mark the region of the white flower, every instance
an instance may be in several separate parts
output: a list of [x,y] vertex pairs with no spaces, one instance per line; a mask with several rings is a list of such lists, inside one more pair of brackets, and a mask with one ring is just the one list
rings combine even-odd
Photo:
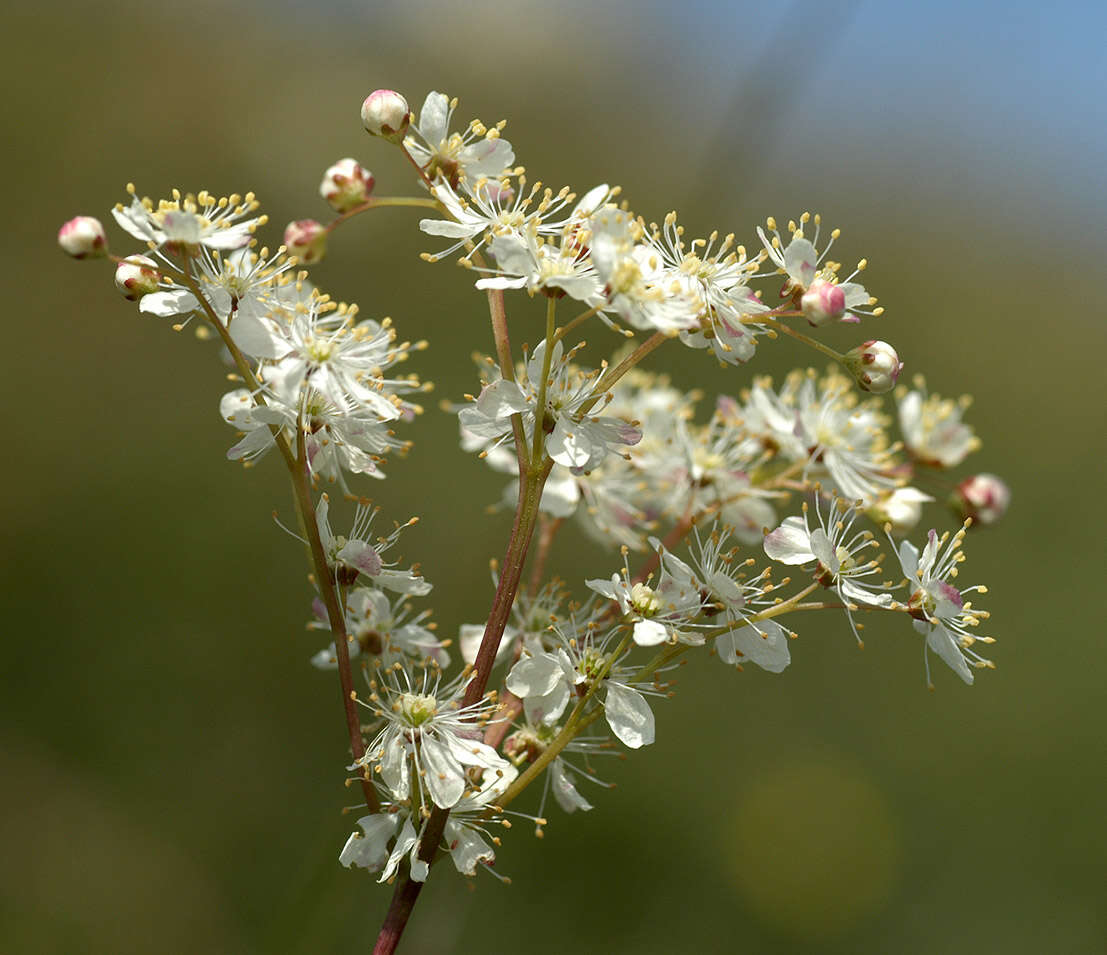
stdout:
[[237,389],[225,394],[220,401],[220,413],[226,422],[239,430],[242,434],[241,440],[227,451],[227,457],[231,460],[253,460],[265,454],[275,443],[272,428],[276,427],[281,429],[294,426],[295,411],[277,401],[268,401],[264,404],[259,403],[254,395],[247,389]]
[[878,546],[870,531],[861,531],[850,535],[857,513],[835,496],[824,517],[816,495],[816,515],[819,525],[812,530],[808,523],[808,509],[805,502],[802,517],[791,516],[764,538],[764,551],[771,559],[790,565],[817,564],[813,575],[820,584],[836,591],[844,606],[855,637],[862,643],[851,613],[854,602],[881,608],[891,608],[894,602],[882,583],[872,583],[866,579],[881,573],[879,560],[866,558],[864,551]]
[[383,561],[383,556],[395,544],[404,528],[414,523],[415,519],[396,527],[388,537],[378,537],[373,544],[369,543],[369,531],[379,509],[370,507],[365,503],[358,504],[350,534],[345,536],[333,534],[329,521],[329,497],[323,493],[316,510],[316,520],[319,534],[328,563],[341,578],[346,577],[352,582],[360,574],[366,575],[377,586],[404,594],[419,596],[429,593],[433,587],[413,567],[407,570],[394,569]]
[[689,628],[701,611],[701,597],[692,572],[683,562],[665,550],[656,538],[650,538],[650,545],[662,554],[662,570],[656,589],[643,582],[632,582],[625,564],[623,574],[613,574],[610,580],[594,579],[585,582],[590,589],[616,602],[626,622],[633,623],[632,635],[634,642],[641,646],[653,646],[668,642],[679,642],[701,646],[705,641],[703,635]]
[[450,123],[458,101],[433,90],[425,99],[417,120],[412,123],[403,145],[432,181],[438,176],[455,185],[463,179],[497,178],[509,170],[516,159],[510,143],[500,137],[503,122],[490,129],[474,119],[463,133],[449,132]]
[[786,247],[772,217],[766,221],[771,238],[759,227],[757,231],[771,262],[788,278],[781,296],[796,298],[809,322],[814,326],[835,319],[845,322],[857,322],[859,314],[880,315],[884,309],[862,310],[860,306],[874,306],[877,301],[858,283],[852,281],[868,264],[862,259],[853,273],[844,280],[838,278],[840,263],[826,261],[827,254],[840,233],[838,229],[832,230],[830,240],[820,253],[817,249],[821,228],[821,217],[816,214],[813,219],[815,227],[812,239],[805,237],[805,227],[812,217],[805,211],[797,225],[793,220],[787,224],[791,237]]
[[[547,652],[529,646],[509,673],[507,687],[523,700],[528,720],[540,726],[556,723],[572,698],[599,679],[614,644],[615,630],[597,638],[590,621],[580,621],[572,618],[563,625],[557,623],[552,629],[553,649]],[[603,679],[604,714],[610,728],[617,738],[630,748],[639,748],[655,741],[654,718],[643,694],[630,680],[630,675],[621,664],[621,658],[611,662]]]
[[412,443],[397,438],[388,423],[380,421],[374,411],[348,404],[350,410],[344,411],[322,394],[311,389],[304,402],[305,441],[310,471],[329,481],[338,481],[343,490],[348,491],[342,471],[378,478],[385,477],[380,468],[381,455],[393,450],[406,452]]
[[412,389],[411,383],[388,380],[383,377],[384,370],[406,357],[407,344],[395,345],[395,334],[388,323],[365,320],[355,324],[356,307],[335,306],[324,297],[313,295],[305,309],[295,311],[282,330],[283,352],[277,362],[265,366],[264,378],[291,405],[298,405],[303,398],[305,385],[318,392],[343,412],[358,409],[370,411],[383,421],[395,420],[405,413],[395,391]]
[[[227,255],[202,249],[193,260],[196,266],[195,280],[202,295],[214,314],[228,330],[237,347],[245,354],[257,358],[275,358],[285,353],[287,347],[283,340],[281,315],[301,293],[289,275],[292,264],[282,253],[267,258],[244,248]],[[139,311],[161,317],[189,315],[200,310],[200,303],[191,290],[168,279],[163,279],[162,290],[142,296]]]
[[398,802],[415,797],[419,805],[426,806],[428,801],[441,808],[451,809],[471,790],[465,766],[484,770],[489,783],[514,771],[512,765],[482,741],[479,721],[490,715],[495,705],[485,698],[470,706],[460,706],[467,678],[444,688],[436,682],[431,686],[425,670],[421,686],[416,689],[406,671],[398,666],[385,674],[376,684],[369,706],[386,724],[367,748],[365,755],[355,766],[378,770],[382,781]]
[[[587,376],[571,367],[572,352],[565,356],[560,341],[554,346],[545,396],[545,405],[540,414],[537,405],[547,346],[544,340],[538,344],[517,383],[500,378],[486,385],[474,404],[460,409],[459,419],[463,427],[475,435],[492,441],[497,446],[512,437],[511,415],[521,414],[525,435],[533,435],[537,418],[549,432],[545,445],[547,454],[556,463],[580,472],[591,471],[620,446],[636,444],[641,438],[641,431],[633,425],[617,418],[602,416],[580,410],[583,405],[595,402],[594,385],[595,372]],[[599,407],[607,401],[601,396]]]
[[647,241],[661,258],[660,286],[669,289],[683,299],[702,303],[697,326],[680,332],[683,343],[695,348],[711,347],[721,362],[732,364],[748,361],[754,355],[757,332],[763,330],[759,325],[746,323],[747,318],[769,310],[745,284],[755,273],[765,253],[748,260],[744,246],[734,247],[734,235],[726,235],[716,248],[718,234],[714,233],[707,239],[697,239],[686,245],[675,213],[669,213],[661,229],[655,228]]
[[519,660],[512,668],[505,683],[508,690],[523,700],[527,720],[538,724],[550,724],[560,719],[570,699],[573,689],[585,681],[586,677],[577,670],[575,664],[565,649],[559,647],[553,652],[534,653],[525,649]]
[[552,233],[561,229],[561,223],[550,225],[542,220],[561,209],[573,197],[566,187],[556,194],[547,188],[542,192],[540,182],[527,191],[525,177],[519,177],[516,186],[509,179],[493,180],[480,179],[471,184],[467,182],[457,189],[445,182],[436,182],[431,191],[451,218],[447,219],[422,219],[419,224],[422,231],[429,234],[458,240],[451,246],[440,252],[422,256],[429,261],[437,261],[472,241],[474,248],[466,254],[471,254],[486,242],[498,237],[520,236],[529,229],[538,235]]
[[490,244],[490,250],[498,266],[498,275],[479,279],[475,286],[480,289],[525,289],[532,294],[541,291],[551,295],[565,294],[578,301],[595,307],[605,301],[602,292],[602,285],[585,250],[574,241],[556,243],[542,240],[535,229],[529,228],[520,232],[494,236]]
[[661,255],[653,246],[641,242],[644,230],[626,211],[609,206],[594,214],[590,220],[591,234],[588,243],[596,273],[603,284],[609,308],[637,329],[674,334],[697,327],[704,304],[695,290],[685,284],[668,280]]
[[805,461],[804,476],[809,480],[828,477],[844,498],[870,503],[899,483],[894,472],[895,463],[885,430],[886,416],[881,412],[879,398],[859,402],[851,380],[833,371],[817,382],[812,374],[792,372],[778,395],[764,382],[755,384],[744,412],[745,425],[751,434],[762,434],[765,440],[793,461]]
[[[401,657],[411,657],[417,661],[432,660],[443,669],[449,665],[450,657],[443,642],[438,640],[432,630],[421,624],[431,615],[425,610],[415,614],[406,594],[393,598],[375,588],[359,586],[350,590],[345,602],[345,620],[349,655],[352,660],[364,653],[377,658],[386,665]],[[334,642],[313,656],[310,663],[317,668],[328,670],[338,667]],[[311,629],[330,632],[330,625],[325,605],[317,598],[313,603],[314,619],[307,625]]]
[[969,453],[979,448],[980,442],[969,426],[962,421],[962,414],[971,401],[965,396],[957,402],[935,395],[928,395],[924,381],[920,378],[915,381],[916,390],[908,391],[899,398],[899,423],[907,449],[918,462],[935,467],[950,468],[960,464]]
[[132,184],[127,188],[132,197],[129,207],[117,204],[112,211],[117,223],[131,236],[159,247],[182,248],[194,251],[201,246],[222,250],[238,249],[249,243],[257,227],[265,223],[265,216],[242,219],[259,208],[252,192],[243,197],[236,195],[218,199],[205,191],[184,196],[174,189],[173,200],[161,200],[156,207],[150,199],[137,197]]
[[[600,785],[605,785],[588,769],[581,769],[569,762],[565,755],[571,753],[597,754],[610,752],[606,738],[577,737],[566,744],[559,755],[549,763],[545,777],[545,783],[538,810],[539,817],[544,815],[547,797],[551,791],[562,810],[570,814],[579,811],[590,811],[593,807],[576,789],[575,778],[580,776]],[[559,735],[562,727],[556,724],[536,724],[528,720],[525,724],[514,731],[504,741],[504,753],[517,765],[521,766],[538,758]]]
[[[696,527],[693,554],[694,569],[661,547],[662,565],[688,589],[699,591],[707,625],[728,627],[715,641],[714,646],[722,662],[734,665],[749,661],[770,672],[780,673],[790,664],[787,631],[772,620],[750,622],[750,618],[758,613],[758,607],[765,608],[773,603],[764,590],[767,570],[749,580],[744,579],[742,569],[753,564],[752,560],[739,562],[734,559],[738,548],[727,548],[731,529],[714,527],[705,538]],[[652,538],[651,545],[661,546]]]
[[[907,540],[902,541],[898,549],[899,560],[912,592],[907,604],[915,629],[926,637],[927,652],[933,651],[969,685],[973,682],[972,668],[989,668],[994,665],[972,649],[975,642],[992,643],[995,638],[974,636],[970,631],[989,615],[974,608],[964,597],[973,592],[985,593],[986,587],[979,585],[960,590],[948,582],[957,576],[957,565],[965,558],[960,549],[966,531],[962,528],[951,538],[947,532],[940,539],[935,530],[929,530],[927,543],[920,558],[918,549]],[[930,683],[929,666],[927,662],[927,678]]]

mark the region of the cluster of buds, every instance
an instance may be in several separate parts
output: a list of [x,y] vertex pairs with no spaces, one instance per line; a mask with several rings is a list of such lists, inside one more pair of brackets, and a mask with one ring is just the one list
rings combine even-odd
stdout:
[[[124,257],[111,255],[102,223],[82,215],[61,227],[58,242],[71,257],[112,260],[117,290],[140,310],[219,338],[233,361],[239,385],[219,401],[219,413],[238,433],[227,458],[252,463],[275,448],[288,473],[316,591],[308,629],[328,634],[311,663],[339,676],[353,775],[366,807],[339,860],[409,885],[426,879],[439,850],[466,876],[494,865],[504,809],[538,779],[544,782],[534,824],[541,831],[548,792],[567,814],[594,808],[582,789],[603,784],[588,757],[618,748],[642,749],[658,736],[652,698],[672,695],[659,676],[681,656],[713,650],[722,663],[780,674],[789,667],[795,630],[780,621],[813,609],[837,609],[859,644],[865,624],[894,618],[918,632],[928,659],[934,654],[967,683],[992,663],[978,652],[987,613],[972,605],[983,586],[960,587],[956,580],[969,526],[996,523],[1009,504],[1010,491],[995,475],[949,476],[980,443],[962,416],[968,404],[929,395],[922,380],[896,387],[904,364],[891,344],[873,338],[841,354],[799,329],[876,319],[884,311],[858,279],[866,259],[847,277],[827,253],[841,235],[807,212],[788,224],[786,238],[771,217],[748,250],[729,232],[688,239],[675,211],[655,223],[633,213],[618,188],[601,183],[579,194],[529,181],[499,123],[452,126],[458,101],[432,91],[416,114],[396,91],[376,90],[361,105],[365,131],[401,151],[417,172],[413,195],[377,197],[375,177],[353,157],[327,167],[318,191],[336,217],[292,221],[274,254],[255,237],[266,220],[253,196],[173,195],[156,203],[136,195],[113,210],[115,221],[145,248]],[[400,340],[390,320],[375,321],[320,291],[301,267],[319,263],[337,226],[382,204],[420,209],[420,231],[449,245],[423,256],[434,263],[454,254],[490,306],[493,358],[482,359],[478,389],[446,407],[457,414],[462,446],[512,478],[502,498],[516,513],[503,565],[494,569],[494,596],[484,622],[457,624],[456,656],[415,601],[432,590],[417,564],[403,567],[391,550],[414,519],[371,535],[379,510],[350,491],[348,479],[383,476],[384,456],[410,446],[395,434],[422,410],[408,399],[428,386],[392,370],[424,346]],[[701,413],[702,395],[641,366],[674,341],[735,369],[753,361],[764,342],[784,338],[812,348],[835,363],[829,370],[798,369],[779,382],[745,377]],[[599,543],[619,546],[622,566],[569,582],[546,578],[545,566],[559,529],[571,516]],[[517,356],[507,336],[507,311],[538,301],[546,333]],[[618,344],[598,367],[583,366],[580,328],[592,320],[616,335]],[[953,532],[921,531],[927,505],[944,496],[965,524]],[[335,534],[323,481],[336,483],[356,507],[348,532]],[[896,412],[886,412],[882,395],[895,391]],[[611,736],[582,736],[589,726],[605,727]]]

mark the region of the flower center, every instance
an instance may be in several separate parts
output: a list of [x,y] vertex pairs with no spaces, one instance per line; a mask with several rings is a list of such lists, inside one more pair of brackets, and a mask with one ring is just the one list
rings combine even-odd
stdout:
[[654,590],[642,583],[635,583],[630,592],[630,605],[636,612],[645,617],[653,616],[661,607],[661,601]]
[[432,695],[406,693],[401,696],[400,703],[400,712],[409,725],[418,727],[432,720],[437,711],[437,699]]

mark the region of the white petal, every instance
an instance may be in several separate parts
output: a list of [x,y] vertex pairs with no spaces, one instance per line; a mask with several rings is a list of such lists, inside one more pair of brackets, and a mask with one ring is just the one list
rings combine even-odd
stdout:
[[944,661],[968,684],[972,685],[974,681],[974,675],[965,658],[957,644],[955,639],[942,625],[936,624],[927,637],[927,644]]
[[491,864],[495,859],[494,850],[471,828],[451,819],[447,821],[444,833],[449,852],[456,868],[462,874],[471,876],[475,874],[477,865],[481,863]]
[[397,801],[402,801],[409,796],[410,770],[408,758],[408,747],[401,736],[397,733],[389,738],[384,745],[384,751],[380,760],[380,776]]
[[501,138],[481,140],[463,148],[459,154],[458,159],[470,181],[479,179],[483,177],[494,178],[498,176],[514,163],[515,155],[510,142]]
[[570,682],[562,679],[548,693],[538,696],[527,697],[524,702],[525,715],[533,723],[543,723],[549,725],[557,721],[563,713],[571,697]]
[[812,553],[821,565],[829,571],[832,575],[837,576],[840,568],[840,562],[830,543],[829,539],[824,529],[820,527],[810,533],[810,548]]
[[840,581],[840,588],[842,596],[846,597],[855,602],[878,607],[888,607],[894,601],[890,593],[874,593],[859,586],[847,578]]
[[617,600],[621,591],[621,580],[618,574],[613,574],[610,580],[600,579],[590,579],[585,581],[587,587],[592,590],[610,599]]
[[793,238],[784,252],[783,256],[784,266],[790,278],[800,283],[805,287],[811,284],[816,272],[817,253],[811,242],[803,238]]
[[464,771],[448,746],[433,737],[424,735],[419,745],[421,765],[426,771],[425,780],[429,794],[436,805],[444,809],[452,808],[463,795],[465,788]]
[[784,523],[764,537],[764,549],[767,556],[774,560],[791,565],[803,564],[816,559],[811,546],[810,536],[803,519],[794,515],[785,519]]
[[663,625],[655,621],[649,620],[640,620],[634,624],[633,637],[635,643],[641,646],[655,646],[665,642],[669,639],[668,629]]
[[371,545],[359,540],[352,540],[339,550],[337,557],[344,563],[371,577],[379,575],[382,569],[382,561],[377,551]]
[[918,550],[909,540],[903,540],[900,545],[899,552],[899,557],[905,576],[914,582],[918,569]]
[[559,757],[554,759],[549,769],[552,790],[555,798],[561,808],[567,813],[571,813],[577,810],[587,811],[593,808],[577,791],[564,767],[563,760]]
[[193,294],[185,289],[153,293],[143,296],[139,303],[139,311],[161,317],[171,317],[187,314],[199,308],[199,302]]
[[518,661],[510,672],[506,680],[506,687],[517,696],[524,699],[529,696],[542,696],[553,690],[562,679],[562,670],[558,659],[550,653],[534,656],[525,656]]
[[241,351],[255,358],[279,358],[288,351],[288,347],[262,319],[243,311],[238,311],[230,321],[229,330],[232,339]]
[[630,748],[635,749],[653,743],[655,736],[655,728],[654,717],[644,697],[638,692],[621,684],[609,682],[605,704],[605,715],[608,723],[616,737]]
[[445,94],[432,90],[425,99],[419,114],[417,125],[419,131],[432,148],[436,148],[446,137],[448,132],[447,124],[449,117],[449,99]]
[[481,414],[493,419],[506,418],[515,413],[519,413],[529,410],[530,405],[518,385],[505,379],[499,379],[483,388],[475,406]]
[[419,226],[422,231],[430,235],[451,238],[468,238],[483,230],[484,224],[475,225],[453,222],[448,220],[424,219],[419,221]]
[[375,584],[395,592],[419,596],[427,594],[433,589],[433,585],[420,576],[413,574],[409,571],[398,571],[385,569],[373,578]]
[[381,870],[387,862],[389,855],[387,844],[396,832],[400,822],[400,814],[392,813],[377,813],[356,820],[363,833],[353,833],[340,854],[340,863],[346,867],[357,866],[373,872]]
[[791,663],[786,631],[773,621],[767,620],[723,634],[716,641],[716,649],[721,659],[729,665],[749,661],[770,672],[780,673]]
[[394,874],[405,854],[417,846],[418,838],[409,816],[407,817],[385,866],[378,882],[385,882]]

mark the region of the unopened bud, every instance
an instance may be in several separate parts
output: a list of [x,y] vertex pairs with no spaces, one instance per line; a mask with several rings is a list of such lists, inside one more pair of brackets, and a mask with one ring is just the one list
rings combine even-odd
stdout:
[[97,218],[85,216],[78,216],[63,224],[58,233],[58,245],[69,255],[78,259],[101,257],[107,254],[107,237],[103,226]]
[[375,90],[364,100],[361,111],[363,126],[371,135],[380,136],[393,143],[400,143],[410,124],[412,114],[405,98],[394,90]]
[[320,193],[336,212],[343,213],[365,203],[374,188],[375,180],[372,174],[352,158],[343,158],[326,170],[320,188]]
[[846,353],[844,359],[846,366],[854,376],[859,387],[866,391],[877,394],[886,393],[894,388],[903,367],[893,346],[883,341],[875,340],[866,342]]
[[956,488],[950,502],[955,511],[965,518],[971,518],[976,522],[983,525],[995,523],[1005,514],[1010,502],[1010,490],[1003,480],[993,474],[983,473],[965,479]]
[[822,279],[815,279],[801,298],[801,308],[810,325],[818,327],[834,319],[842,318],[845,312],[845,295],[840,286]]
[[289,255],[296,257],[301,264],[310,265],[319,262],[325,255],[328,234],[326,228],[316,220],[307,219],[290,222],[285,230],[283,241]]
[[154,260],[144,255],[132,255],[117,266],[114,280],[117,288],[127,300],[136,301],[149,294],[158,290],[160,282],[160,277]]

